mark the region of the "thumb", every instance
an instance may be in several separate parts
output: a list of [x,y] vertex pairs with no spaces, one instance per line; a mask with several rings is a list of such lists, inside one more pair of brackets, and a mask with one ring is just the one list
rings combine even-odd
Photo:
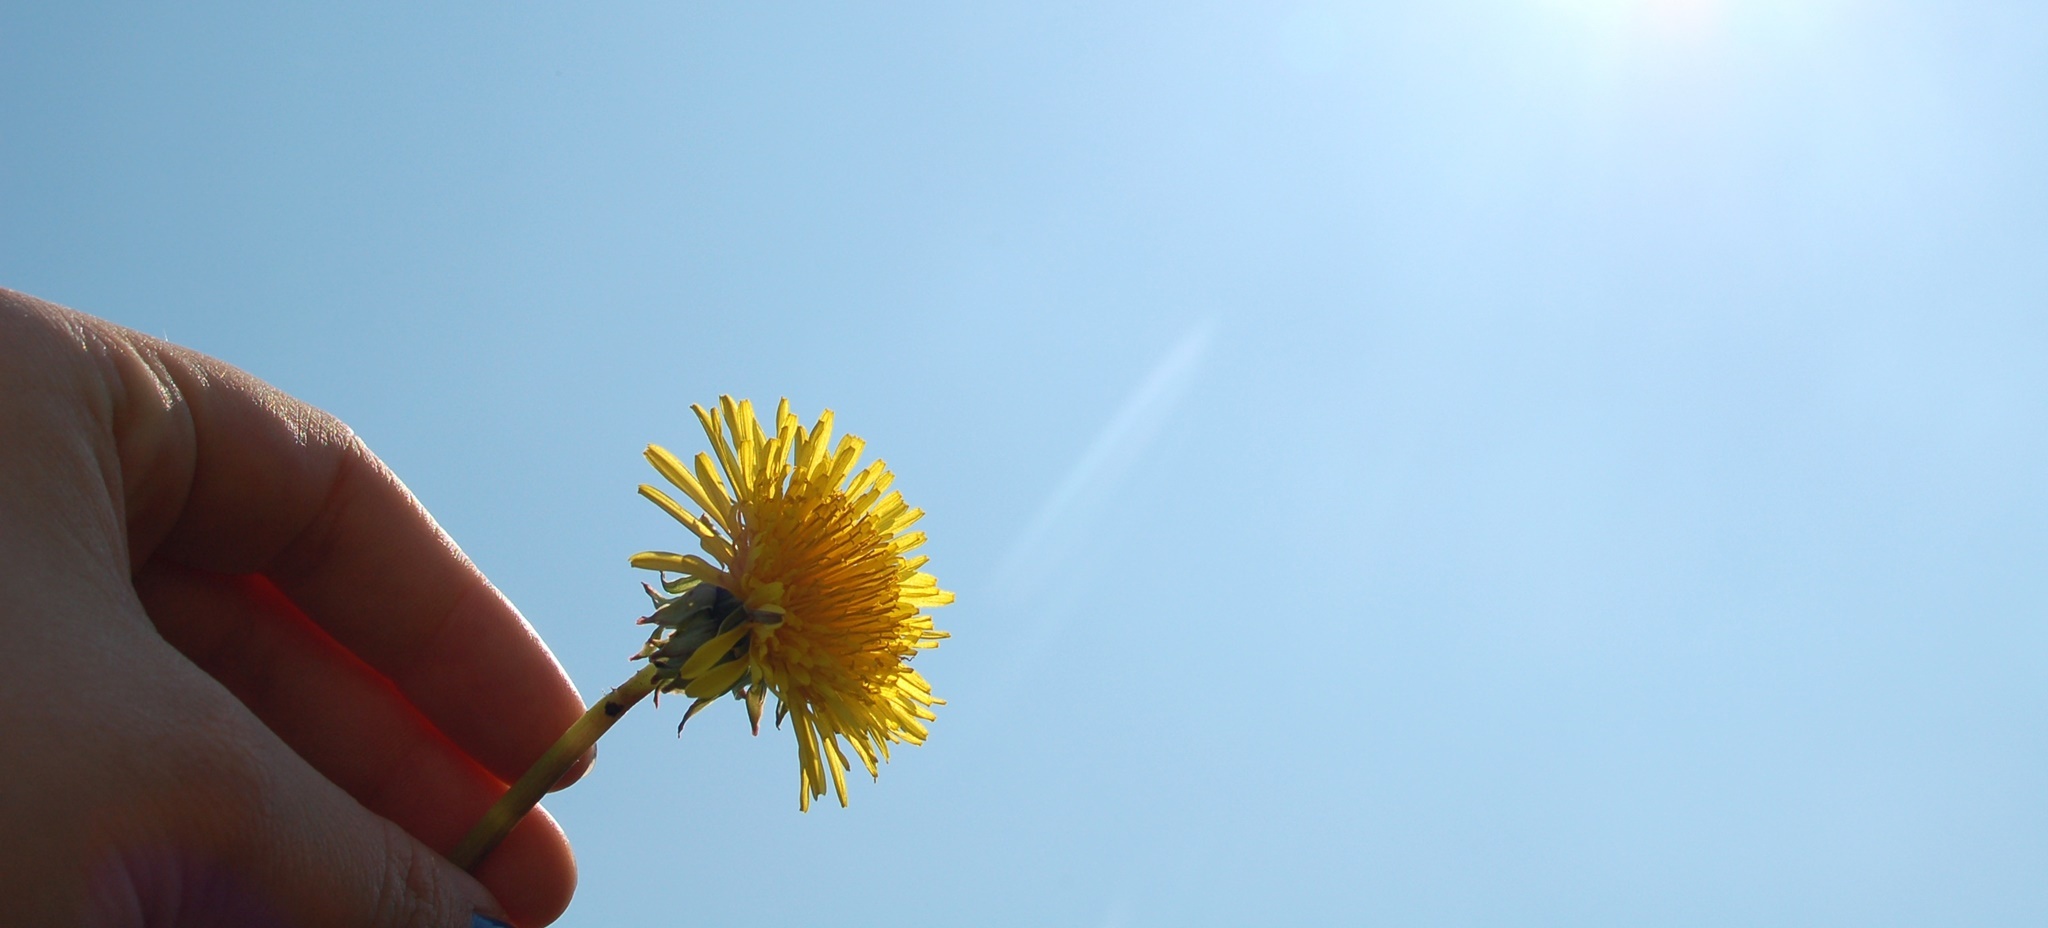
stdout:
[[467,876],[393,826],[382,839],[381,854],[350,853],[352,841],[280,849],[271,866],[244,867],[211,854],[132,845],[102,860],[90,877],[85,928],[158,928],[173,925],[234,925],[243,928],[318,928],[331,925],[377,928],[508,928],[490,895]]
[[89,867],[88,928],[155,928],[160,925],[211,924],[288,928],[477,928],[508,923],[496,900],[480,883],[397,825],[370,812],[244,714],[214,715],[213,737],[183,738],[177,748],[157,753],[158,785],[113,821],[95,863]]
[[315,821],[310,815],[299,830],[268,833],[271,849],[264,857],[276,866],[264,875],[282,909],[292,914],[285,924],[313,928],[472,928],[478,914],[504,921],[504,914],[491,894],[470,875],[396,825],[365,810],[344,794]]

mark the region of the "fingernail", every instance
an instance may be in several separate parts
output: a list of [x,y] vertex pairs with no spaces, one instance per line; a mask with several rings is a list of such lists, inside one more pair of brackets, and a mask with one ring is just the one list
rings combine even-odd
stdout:
[[509,923],[495,919],[479,913],[473,913],[470,928],[514,928]]

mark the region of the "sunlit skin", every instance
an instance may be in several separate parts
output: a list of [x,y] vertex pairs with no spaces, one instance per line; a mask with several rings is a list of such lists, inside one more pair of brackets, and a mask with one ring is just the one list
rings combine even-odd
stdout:
[[581,709],[579,696],[530,628],[397,480],[340,421],[220,361],[81,314],[0,289],[0,752],[9,772],[0,808],[0,924],[133,928],[174,912],[184,923],[369,928],[468,924],[473,908],[539,927],[564,911],[576,880],[564,833],[545,814],[526,817],[473,879],[440,857],[475,818]]

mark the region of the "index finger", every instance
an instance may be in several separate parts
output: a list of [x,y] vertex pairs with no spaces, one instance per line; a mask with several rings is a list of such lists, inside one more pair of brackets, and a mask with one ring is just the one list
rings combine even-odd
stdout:
[[265,574],[334,639],[382,674],[455,743],[503,780],[515,779],[584,711],[567,676],[529,624],[454,544],[394,474],[341,421],[213,358],[103,323],[105,334],[133,351],[113,350],[117,378],[115,428],[136,562],[152,556],[211,572]]

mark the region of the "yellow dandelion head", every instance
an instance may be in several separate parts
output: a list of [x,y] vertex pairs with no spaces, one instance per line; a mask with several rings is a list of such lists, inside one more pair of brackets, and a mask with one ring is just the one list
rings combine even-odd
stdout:
[[920,744],[939,701],[909,661],[945,637],[924,610],[954,601],[923,568],[929,558],[911,555],[926,539],[909,528],[923,515],[889,488],[894,476],[879,459],[856,470],[865,443],[850,434],[834,442],[829,409],[807,430],[781,400],[772,434],[764,431],[750,402],[721,396],[716,412],[692,405],[712,448],[689,464],[657,445],[645,455],[665,479],[698,507],[694,513],[661,489],[643,484],[638,490],[694,533],[705,556],[654,551],[635,554],[631,565],[662,572],[662,591],[647,587],[656,609],[642,622],[656,627],[640,655],[656,666],[658,692],[682,693],[695,699],[684,720],[723,694],[743,700],[756,734],[767,694],[777,698],[776,724],[787,718],[796,734],[801,774],[800,807],[823,795],[828,778],[843,807],[850,751],[873,777],[893,742]]

